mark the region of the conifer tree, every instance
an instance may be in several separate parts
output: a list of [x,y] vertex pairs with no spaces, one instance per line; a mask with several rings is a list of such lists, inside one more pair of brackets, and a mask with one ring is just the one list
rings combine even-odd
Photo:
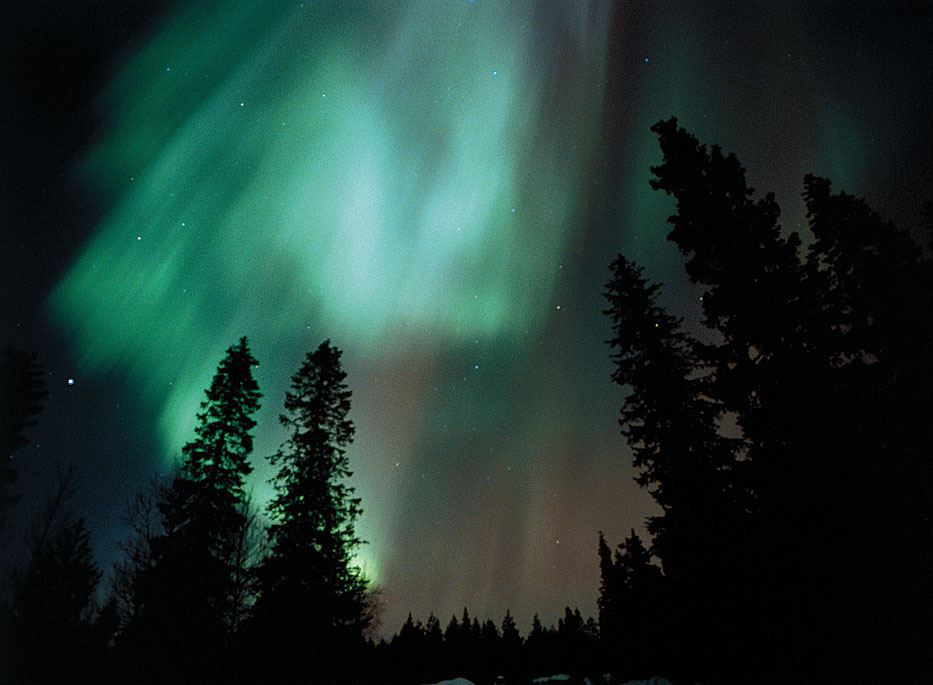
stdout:
[[651,556],[636,532],[632,530],[630,535],[618,547],[613,557],[601,534],[599,545],[601,581],[598,605],[600,612],[600,633],[608,663],[613,668],[637,677],[645,677],[662,666],[668,668],[675,655],[665,654],[663,647],[670,639],[663,627],[669,622],[667,616],[679,610],[669,602],[660,568],[651,562]]
[[398,634],[394,636],[392,641],[393,647],[398,647],[404,644],[406,649],[411,649],[413,645],[419,642],[420,638],[423,634],[423,630],[419,620],[417,626],[410,611],[409,612],[406,621],[403,625]]
[[354,497],[354,490],[346,481],[351,475],[346,449],[353,439],[354,425],[348,417],[351,395],[341,363],[341,351],[326,341],[307,355],[285,396],[285,414],[279,418],[290,435],[270,461],[279,470],[274,480],[276,495],[268,509],[273,522],[269,530],[270,554],[259,570],[261,593],[255,609],[257,627],[276,635],[277,644],[271,647],[298,658],[283,668],[321,674],[336,666],[337,649],[346,644],[350,649],[359,642],[371,619],[367,598],[367,585],[352,555],[361,542],[355,531],[356,521],[362,511],[359,498]]
[[444,637],[445,645],[451,646],[459,643],[460,631],[460,625],[456,616],[451,614],[451,618],[444,631]]
[[511,614],[509,609],[507,609],[501,625],[501,631],[502,639],[507,651],[511,653],[515,652],[522,645],[522,639],[514,619]]
[[[616,381],[631,388],[620,421],[633,449],[642,484],[649,486],[665,513],[649,522],[651,552],[661,560],[670,600],[679,612],[706,617],[708,627],[731,626],[733,631],[691,630],[696,656],[717,653],[714,662],[760,669],[769,656],[775,668],[796,671],[822,669],[821,677],[871,666],[864,658],[881,644],[890,666],[911,662],[918,633],[929,634],[929,597],[915,591],[931,548],[930,499],[919,494],[930,481],[930,367],[925,345],[933,331],[933,270],[916,243],[881,220],[863,202],[843,193],[834,195],[827,180],[807,176],[804,195],[814,240],[804,255],[798,236],[778,226],[779,209],[771,193],[756,201],[736,157],[702,145],[672,119],[654,125],[664,156],[650,184],[678,201],[668,237],[684,254],[686,271],[698,289],[710,345],[686,338],[655,305],[655,288],[623,257],[615,262],[608,292],[615,336]],[[716,424],[725,417],[733,418],[741,437],[727,441]],[[894,627],[912,615],[909,639]],[[733,658],[721,649],[732,644]]]
[[[890,655],[911,640],[887,637],[924,601],[903,591],[918,584],[894,579],[906,573],[918,580],[930,546],[915,554],[917,540],[931,540],[929,498],[919,495],[918,483],[930,483],[929,432],[931,370],[926,349],[933,320],[931,268],[918,245],[906,234],[880,219],[864,202],[844,193],[833,194],[828,180],[807,175],[803,190],[813,242],[803,257],[798,238],[777,226],[778,209],[771,194],[753,203],[740,164],[714,147],[709,152],[673,120],[655,125],[665,157],[652,185],[673,195],[679,204],[669,236],[687,257],[687,272],[704,290],[704,322],[722,335],[723,343],[704,352],[717,380],[713,393],[735,413],[743,434],[763,556],[758,564],[772,602],[758,613],[781,633],[770,640],[791,639],[780,651],[796,655],[802,668],[827,663],[826,652],[854,665],[883,639]],[[855,572],[844,560],[858,556],[864,559]],[[876,588],[869,598],[863,595],[866,586]],[[878,630],[884,615],[890,627]]]
[[432,612],[424,625],[424,655],[423,653],[425,682],[435,682],[446,676],[443,671],[445,666],[444,657],[444,634],[438,618]]
[[619,569],[613,558],[611,551],[602,532],[600,530],[598,545],[600,576],[599,592],[597,602],[600,632],[603,642],[612,649],[616,648],[621,635],[623,616],[621,606],[624,587]]
[[537,613],[533,614],[532,626],[528,638],[529,642],[533,637],[536,639],[541,639],[546,633],[544,628]]
[[[909,234],[886,222],[862,200],[843,192],[834,193],[829,180],[808,175],[804,180],[804,199],[814,240],[807,255],[808,277],[820,295],[819,304],[828,324],[820,332],[830,354],[825,388],[813,388],[804,406],[821,418],[808,437],[816,448],[807,453],[815,487],[808,492],[813,503],[804,508],[810,526],[815,519],[829,534],[808,537],[810,567],[819,570],[813,614],[820,616],[823,635],[845,635],[845,641],[818,636],[855,664],[874,648],[884,651],[891,664],[922,664],[926,674],[933,676],[933,656],[922,645],[933,639],[933,595],[924,589],[933,552],[933,507],[928,492],[933,479],[931,464],[933,399],[929,390],[933,377],[928,350],[933,333],[933,263]],[[856,572],[844,561],[857,556],[861,559]]]
[[440,627],[439,619],[432,613],[427,620],[425,624],[424,631],[427,639],[428,651],[437,654],[441,649],[443,641],[443,633]]
[[515,621],[508,609],[507,609],[501,625],[501,658],[502,656],[500,671],[508,681],[516,678],[521,668],[521,653],[523,642]]
[[393,667],[396,676],[407,681],[414,681],[424,679],[426,666],[425,632],[420,620],[415,622],[410,611],[407,618],[400,631],[392,639],[390,643],[390,651],[392,655]]
[[464,607],[460,621],[460,638],[464,646],[469,647],[474,638],[478,637],[478,626],[475,618],[471,618],[466,605]]
[[[612,379],[628,391],[619,423],[631,447],[638,474],[635,480],[649,491],[663,512],[648,519],[648,530],[653,536],[651,552],[662,561],[666,580],[677,597],[678,610],[672,618],[672,638],[678,645],[675,651],[687,664],[721,657],[713,646],[729,643],[725,637],[714,637],[715,628],[702,628],[712,615],[721,617],[716,626],[725,630],[736,623],[727,613],[733,606],[736,532],[745,525],[746,495],[735,479],[742,465],[737,458],[737,441],[721,435],[717,425],[724,408],[713,392],[714,378],[699,357],[703,346],[683,330],[682,321],[668,314],[657,302],[660,285],[650,283],[641,268],[619,254],[611,266],[612,277],[605,290],[614,336],[610,341],[615,365]],[[605,581],[614,582],[611,572]]]
[[151,677],[168,679],[223,678],[220,657],[243,610],[233,604],[243,600],[236,582],[245,517],[243,512],[244,479],[253,470],[248,460],[253,444],[251,432],[256,423],[251,416],[259,407],[260,393],[251,368],[257,365],[245,337],[226,351],[198,412],[194,439],[184,446],[182,463],[157,504],[163,532],[150,541],[147,561],[133,581],[134,613],[125,632],[124,646],[132,659],[142,663]]
[[524,662],[526,675],[541,675],[548,672],[553,673],[551,669],[555,667],[557,662],[554,646],[553,629],[544,627],[537,613],[535,613],[532,620],[532,626],[524,645]]

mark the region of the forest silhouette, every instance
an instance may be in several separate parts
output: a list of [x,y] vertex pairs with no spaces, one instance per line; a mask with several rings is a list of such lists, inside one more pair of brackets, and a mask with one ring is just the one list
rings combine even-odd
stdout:
[[[676,200],[667,238],[677,246],[703,309],[699,324],[689,326],[659,305],[661,286],[622,253],[611,262],[605,291],[614,381],[623,389],[619,426],[632,451],[637,481],[657,503],[659,513],[646,521],[646,540],[633,531],[623,542],[599,538],[592,560],[600,570],[596,618],[566,607],[556,627],[544,627],[536,615],[530,633],[521,635],[510,612],[497,621],[470,616],[408,618],[391,639],[375,640],[379,598],[354,561],[363,502],[355,495],[346,450],[352,441],[351,397],[339,350],[327,340],[306,356],[292,380],[280,419],[288,437],[270,461],[276,472],[273,499],[261,513],[245,489],[260,397],[247,338],[228,348],[201,403],[194,434],[170,478],[153,479],[129,504],[121,559],[106,574],[94,558],[85,521],[69,507],[78,482],[75,469],[65,469],[30,531],[9,531],[6,515],[18,501],[13,461],[0,463],[0,545],[11,554],[19,538],[22,560],[5,581],[0,604],[0,679],[4,682],[430,682],[463,675],[477,682],[525,682],[549,674],[626,679],[659,676],[689,682],[926,682],[933,676],[933,611],[929,579],[932,548],[933,372],[928,347],[933,335],[933,205],[926,206],[927,222],[908,233],[883,220],[860,199],[833,189],[829,179],[806,175],[802,184],[810,232],[805,237],[781,227],[773,193],[756,199],[737,157],[701,143],[672,118],[652,126],[664,156],[650,184]],[[3,447],[8,457],[25,444],[47,394],[36,355],[8,348],[2,356]]]

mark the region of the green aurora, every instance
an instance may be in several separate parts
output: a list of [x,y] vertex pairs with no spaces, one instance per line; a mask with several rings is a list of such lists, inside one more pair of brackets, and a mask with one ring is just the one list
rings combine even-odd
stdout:
[[125,66],[106,95],[113,126],[83,164],[83,174],[103,193],[112,195],[112,208],[55,292],[50,303],[57,319],[72,332],[84,364],[93,369],[116,369],[131,376],[149,400],[162,403],[160,423],[169,452],[184,443],[209,370],[238,332],[249,331],[261,350],[268,342],[300,337],[307,326],[316,335],[334,335],[369,362],[384,358],[386,342],[399,339],[443,346],[480,339],[502,346],[521,344],[542,326],[598,131],[606,17],[564,16],[567,46],[579,59],[567,70],[560,112],[555,112],[547,57],[529,29],[536,19],[519,5],[500,5],[477,16],[469,5],[421,4],[391,16],[382,6],[342,4],[315,11],[288,3],[231,3],[188,9],[172,17],[157,37]]

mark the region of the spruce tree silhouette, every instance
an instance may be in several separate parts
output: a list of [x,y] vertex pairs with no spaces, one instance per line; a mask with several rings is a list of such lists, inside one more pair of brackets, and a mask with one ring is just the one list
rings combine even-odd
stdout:
[[446,677],[443,647],[444,635],[438,618],[432,613],[427,620],[424,627],[425,638],[422,658],[424,666],[424,672],[422,680],[426,682],[435,682]]
[[443,648],[444,662],[448,670],[446,677],[459,677],[463,664],[463,644],[461,627],[456,615],[452,615],[444,631],[444,644]]
[[632,530],[630,536],[620,543],[613,557],[601,533],[599,540],[599,549],[601,580],[598,602],[600,634],[605,664],[619,677],[647,678],[669,669],[672,656],[664,647],[668,640],[666,625],[671,611],[676,611],[665,594],[666,587],[659,567],[651,563],[651,556],[638,535]]
[[268,507],[273,522],[269,529],[270,553],[258,570],[261,593],[254,608],[253,638],[262,640],[266,650],[262,670],[265,676],[271,663],[282,678],[307,677],[329,679],[356,663],[352,655],[363,646],[363,633],[372,618],[367,596],[367,585],[352,555],[361,543],[354,526],[363,509],[346,480],[352,475],[345,451],[353,438],[354,424],[347,418],[351,395],[341,363],[341,351],[326,341],[307,356],[287,393],[281,423],[289,430],[289,437],[270,461],[279,471],[274,480],[276,495]]
[[756,202],[745,180],[745,171],[733,155],[726,155],[715,145],[709,151],[672,119],[654,125],[664,157],[650,185],[676,197],[678,212],[669,219],[672,228],[668,236],[686,257],[686,273],[702,288],[703,324],[719,333],[723,343],[696,349],[713,382],[707,392],[721,403],[722,410],[734,412],[744,440],[744,460],[732,470],[743,472],[733,491],[752,494],[756,544],[747,547],[749,556],[740,565],[755,571],[744,582],[737,580],[735,586],[749,589],[744,605],[757,605],[757,621],[746,622],[745,640],[752,630],[763,630],[756,641],[798,672],[815,667],[817,640],[807,634],[828,618],[812,616],[812,599],[803,591],[819,573],[813,564],[825,539],[817,502],[827,494],[819,468],[842,475],[838,466],[828,466],[833,450],[819,448],[827,434],[823,425],[832,384],[825,361],[832,354],[822,333],[827,313],[817,306],[822,298],[801,263],[799,236],[778,226],[779,209],[771,193]]
[[515,621],[508,609],[507,609],[501,625],[501,659],[499,671],[505,677],[506,681],[511,681],[517,678],[522,669],[521,661],[523,642]]
[[470,657],[475,648],[474,631],[473,623],[466,605],[459,620],[453,615],[445,632],[445,651],[450,670],[451,676],[463,677],[472,672],[473,664]]
[[160,682],[222,681],[230,678],[223,655],[232,633],[231,617],[243,612],[231,605],[239,599],[236,584],[239,542],[244,526],[244,478],[252,471],[248,460],[253,444],[251,432],[256,422],[250,417],[259,407],[260,394],[251,370],[256,364],[245,337],[226,351],[197,414],[196,437],[184,446],[182,463],[157,504],[163,531],[149,542],[149,558],[133,580],[133,613],[122,635],[123,647],[129,661],[137,667],[137,677]]
[[532,622],[532,626],[524,645],[524,656],[523,663],[525,674],[529,676],[542,676],[556,673],[556,669],[559,663],[555,648],[555,635],[553,629],[545,628],[541,622],[539,616],[535,612]]
[[419,620],[416,624],[410,611],[407,619],[398,633],[392,638],[389,646],[392,656],[389,675],[396,682],[414,682],[423,679],[424,634],[424,630]]
[[[676,595],[677,612],[669,617],[672,655],[690,669],[708,670],[712,663],[726,659],[720,650],[731,641],[731,636],[714,634],[735,625],[730,597],[735,585],[734,531],[743,528],[741,492],[732,483],[739,465],[733,441],[719,434],[717,422],[722,410],[710,391],[712,377],[704,372],[697,354],[701,344],[683,330],[681,321],[667,314],[657,302],[660,285],[647,282],[643,270],[619,255],[611,265],[612,277],[605,290],[614,336],[608,343],[613,347],[614,381],[629,390],[619,423],[633,451],[638,483],[647,488],[662,510],[662,515],[648,518],[648,530],[653,536],[652,553],[661,559],[672,597]],[[717,625],[707,625],[713,616]],[[667,664],[676,672],[679,665]]]
[[[622,600],[624,589],[624,579],[619,567],[614,558],[602,532],[599,531],[598,551],[600,574],[600,582],[597,603],[601,638],[610,661],[616,663],[621,662],[620,651],[625,617],[622,610]],[[639,620],[641,617],[631,616],[628,620]]]
[[[821,440],[818,479],[822,506],[808,508],[830,534],[814,541],[818,563],[816,610],[823,616],[823,640],[853,663],[869,668],[885,661],[887,671],[909,677],[903,666],[911,663],[925,678],[933,677],[933,658],[923,646],[933,640],[933,599],[927,582],[933,551],[933,505],[928,493],[933,480],[933,434],[931,430],[933,366],[929,361],[928,342],[933,334],[933,261],[910,236],[879,217],[865,202],[843,192],[834,195],[829,180],[808,175],[804,180],[804,196],[814,240],[807,258],[808,276],[821,295],[820,306],[832,325],[821,330],[825,348],[831,351],[828,387],[811,395],[822,415],[821,426],[812,431]],[[879,650],[884,657],[865,663],[867,654]],[[846,559],[859,558],[858,570],[852,570]]]
[[[685,255],[685,267],[703,300],[703,324],[716,344],[698,344],[655,304],[656,290],[636,266],[618,257],[607,293],[614,329],[615,381],[632,389],[622,411],[623,429],[632,445],[641,484],[650,486],[665,514],[650,521],[651,552],[661,560],[670,601],[687,616],[678,641],[694,677],[710,671],[807,673],[812,678],[890,677],[895,673],[913,676],[930,661],[909,657],[929,635],[929,594],[919,590],[930,550],[930,502],[919,493],[930,484],[930,395],[931,367],[923,350],[930,333],[933,289],[930,264],[910,237],[880,220],[863,202],[845,194],[833,195],[827,180],[807,176],[804,195],[814,242],[803,255],[800,238],[778,226],[779,208],[770,194],[755,202],[736,157],[702,145],[673,119],[654,125],[664,156],[651,185],[674,196],[678,204],[668,236]],[[742,437],[727,441],[717,430],[717,422],[732,415]]]
[[478,667],[477,674],[482,680],[494,681],[501,673],[501,648],[502,640],[497,627],[491,619],[487,619],[480,626],[479,638],[476,643],[475,653],[478,657],[476,663]]

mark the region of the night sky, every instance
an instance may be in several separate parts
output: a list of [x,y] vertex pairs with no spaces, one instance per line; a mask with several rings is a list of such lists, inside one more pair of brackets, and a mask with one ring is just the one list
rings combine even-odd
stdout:
[[16,512],[26,520],[57,463],[76,462],[84,480],[74,508],[87,517],[102,565],[115,558],[123,506],[143,480],[166,471],[192,433],[195,411],[225,349],[243,334],[250,339],[262,393],[252,485],[260,501],[270,494],[268,456],[284,438],[276,422],[288,381],[307,353],[327,337],[341,349],[353,397],[352,483],[363,500],[361,564],[381,590],[384,632],[395,632],[409,610],[423,619],[433,610],[445,622],[463,609],[498,620],[509,607],[525,632],[535,611],[552,623],[566,604],[595,615],[598,530],[615,544],[656,510],[632,481],[630,454],[615,424],[623,392],[611,384],[602,290],[613,255],[621,250],[665,283],[665,303],[691,321],[697,304],[663,226],[673,204],[648,188],[649,166],[661,162],[649,125],[675,114],[699,139],[738,153],[753,187],[776,192],[787,228],[803,227],[802,176],[823,174],[905,228],[917,222],[922,201],[933,198],[933,9],[895,3],[551,2],[291,2],[235,0],[180,2],[19,2],[2,28],[2,342],[39,352],[51,394],[30,445],[14,455],[24,497]]

